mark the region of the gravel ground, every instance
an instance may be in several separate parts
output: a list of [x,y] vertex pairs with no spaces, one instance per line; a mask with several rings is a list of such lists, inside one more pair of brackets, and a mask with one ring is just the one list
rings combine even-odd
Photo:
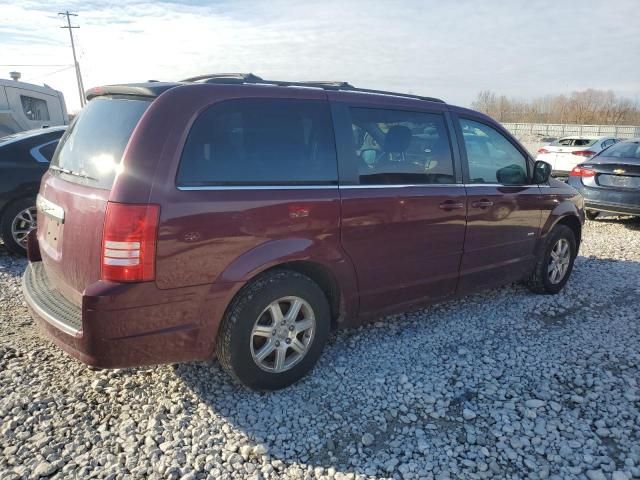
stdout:
[[392,316],[367,327],[335,333],[313,374],[287,390],[268,394],[254,393],[232,384],[216,363],[92,372],[39,336],[23,304],[19,279],[26,261],[0,252],[0,478],[164,478],[168,479],[281,478],[549,478],[626,479],[640,475],[640,220],[610,219],[587,223],[581,254],[568,287],[558,296],[535,296],[519,285],[501,288],[406,315]]

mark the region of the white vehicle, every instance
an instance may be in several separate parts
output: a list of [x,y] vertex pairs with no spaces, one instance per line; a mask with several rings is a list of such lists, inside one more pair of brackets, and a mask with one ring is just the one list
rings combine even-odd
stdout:
[[[26,130],[61,125],[67,125],[69,121],[66,106],[62,92],[58,91],[47,86],[40,86],[14,80],[0,79],[0,137]],[[19,74],[14,74],[14,78],[19,78]]]
[[538,148],[536,160],[541,160],[549,163],[552,167],[552,176],[557,177],[568,177],[572,169],[577,165],[589,159],[606,148],[620,141],[613,137],[568,136],[559,139],[539,149]]

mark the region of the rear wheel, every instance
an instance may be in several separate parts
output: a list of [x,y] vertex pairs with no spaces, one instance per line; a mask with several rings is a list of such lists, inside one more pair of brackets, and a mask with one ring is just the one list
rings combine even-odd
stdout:
[[230,306],[221,325],[217,341],[217,354],[222,367],[236,380],[252,389],[271,390],[283,388],[296,382],[314,366],[322,352],[328,336],[330,324],[330,309],[326,296],[319,286],[308,277],[292,271],[273,271],[259,277],[239,293]]
[[587,210],[586,209],[585,214],[588,220],[594,220],[598,217],[600,212],[592,210]]
[[10,252],[22,255],[26,255],[27,237],[28,233],[37,226],[35,199],[27,198],[17,201],[11,204],[7,207],[0,220],[0,229],[5,246]]
[[533,273],[527,282],[530,289],[536,293],[555,294],[559,293],[567,282],[571,274],[577,250],[577,246],[575,236],[572,230],[568,227],[564,225],[557,225],[547,236],[541,255],[537,262]]

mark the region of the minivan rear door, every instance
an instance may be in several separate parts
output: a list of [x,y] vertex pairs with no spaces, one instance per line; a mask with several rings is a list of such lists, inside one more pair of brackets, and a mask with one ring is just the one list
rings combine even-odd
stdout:
[[345,103],[343,94],[337,97],[329,92],[335,99],[332,105],[340,165],[340,189],[342,213],[341,242],[357,269],[361,313],[374,312],[406,304],[447,297],[455,292],[464,239],[466,206],[465,192],[457,162],[457,150],[450,141],[451,130],[446,105],[434,104],[429,108],[421,102],[390,99],[387,105],[377,99],[375,105],[362,96],[353,96]]
[[43,178],[38,199],[38,241],[47,276],[56,283],[56,287],[70,300],[79,305],[82,293],[87,286],[100,278],[100,255],[104,215],[114,180],[121,168],[121,159],[133,130],[149,105],[150,100],[103,97],[98,97],[88,103],[62,137],[47,173]]

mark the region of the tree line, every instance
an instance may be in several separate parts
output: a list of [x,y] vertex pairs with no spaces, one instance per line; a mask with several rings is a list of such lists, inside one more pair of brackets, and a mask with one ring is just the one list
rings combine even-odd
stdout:
[[592,124],[609,125],[640,125],[640,105],[626,98],[618,97],[610,90],[589,89],[574,92],[569,95],[549,95],[526,100],[509,98],[504,95],[499,96],[490,90],[480,91],[471,108],[482,112],[501,122],[530,123]]

